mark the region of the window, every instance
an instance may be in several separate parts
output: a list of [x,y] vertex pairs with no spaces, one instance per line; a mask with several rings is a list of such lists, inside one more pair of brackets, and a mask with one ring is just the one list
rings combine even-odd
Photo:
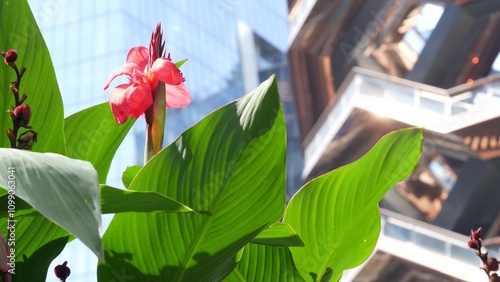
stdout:
[[491,67],[490,74],[496,74],[500,73],[500,53],[498,53],[495,60],[494,61]]
[[406,44],[418,54],[420,54],[442,15],[444,11],[444,7],[434,4],[425,4],[422,8],[419,14],[415,15],[413,19],[409,19],[415,21],[414,26],[404,35],[403,39]]

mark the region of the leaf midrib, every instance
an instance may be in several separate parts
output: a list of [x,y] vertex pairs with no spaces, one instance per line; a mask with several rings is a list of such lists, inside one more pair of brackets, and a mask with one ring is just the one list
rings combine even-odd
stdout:
[[201,225],[197,236],[195,236],[194,240],[186,254],[183,261],[181,265],[182,270],[178,273],[174,279],[174,281],[181,281],[187,268],[189,261],[193,258],[196,251],[201,242],[201,240],[204,236],[206,231],[209,228],[206,228],[211,219],[215,217],[215,212],[218,206],[219,198],[222,193],[226,188],[227,184],[231,178],[233,172],[240,162],[244,149],[233,159],[237,159],[238,161],[234,163],[233,167],[228,170],[229,177],[225,177],[224,181],[221,186],[214,199],[211,206],[207,211],[212,211],[210,216],[205,216]]

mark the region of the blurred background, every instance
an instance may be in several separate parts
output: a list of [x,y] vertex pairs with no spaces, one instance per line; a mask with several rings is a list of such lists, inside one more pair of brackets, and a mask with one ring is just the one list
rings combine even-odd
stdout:
[[[413,126],[425,126],[424,150],[420,164],[412,175],[389,192],[381,203],[382,225],[381,237],[374,253],[363,265],[344,274],[343,281],[484,281],[484,273],[478,269],[480,261],[467,246],[469,230],[483,226],[485,242],[495,256],[500,240],[500,85],[500,0],[291,0],[137,1],[110,1],[28,0],[50,51],[65,104],[65,116],[108,100],[109,91],[102,91],[103,83],[111,72],[124,63],[128,51],[132,46],[148,45],[151,33],[158,22],[162,23],[167,50],[174,61],[189,59],[181,68],[194,100],[186,109],[167,109],[165,146],[208,113],[250,91],[272,74],[276,74],[287,123],[287,194],[290,198],[302,184],[326,172],[352,162],[368,151],[380,137],[393,130]],[[127,166],[142,164],[145,137],[144,122],[142,117],[135,125],[115,156],[108,178],[109,185],[121,187],[121,175]],[[50,268],[66,260],[72,271],[69,281],[96,281],[96,257],[76,240],[68,245]],[[46,281],[57,281],[50,269]],[[104,228],[112,218],[105,217]]]

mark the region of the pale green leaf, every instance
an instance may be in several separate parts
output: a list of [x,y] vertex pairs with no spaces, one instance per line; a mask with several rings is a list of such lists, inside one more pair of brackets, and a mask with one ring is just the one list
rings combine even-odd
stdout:
[[91,164],[87,162],[68,158],[64,156],[50,153],[45,154],[14,149],[0,149],[0,171],[5,172],[0,175],[0,187],[7,190],[13,197],[14,201],[18,196],[34,208],[40,213],[78,238],[92,250],[99,258],[103,259],[102,244],[100,235],[101,221],[101,211],[97,173]]

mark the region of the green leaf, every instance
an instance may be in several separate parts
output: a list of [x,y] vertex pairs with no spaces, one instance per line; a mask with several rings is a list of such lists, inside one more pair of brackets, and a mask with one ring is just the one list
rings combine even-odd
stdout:
[[90,163],[83,161],[68,158],[64,156],[50,153],[44,154],[14,149],[6,149],[0,148],[0,171],[5,172],[0,175],[0,187],[9,191],[15,206],[15,199],[19,197],[36,209],[40,213],[78,238],[85,244],[101,259],[103,258],[102,243],[100,236],[101,218],[101,209],[99,195],[97,173]]
[[245,246],[242,257],[234,271],[223,281],[230,282],[277,281],[288,282],[299,281],[304,281],[295,267],[292,256],[288,248],[283,248],[253,244],[252,243]]
[[175,213],[194,212],[192,209],[180,203],[157,192],[124,190],[104,185],[100,185],[101,191],[101,198],[102,212],[103,214],[112,213],[135,212],[170,212]]
[[[0,33],[3,37],[0,41],[0,51],[4,52],[10,49],[17,49],[18,55],[16,62],[19,69],[26,66],[26,71],[21,81],[20,88],[20,94],[26,93],[28,99],[24,102],[31,107],[32,115],[29,125],[38,133],[38,142],[34,144],[33,151],[42,152],[66,153],[65,149],[63,127],[63,105],[54,70],[49,53],[36,22],[26,0],[5,0],[0,2]],[[14,98],[9,86],[11,82],[16,80],[15,72],[0,59],[0,147],[10,148],[10,141],[5,133],[5,129],[13,127],[11,117],[5,112],[15,106]],[[28,130],[21,128],[20,133]]]
[[[30,205],[23,200],[19,198],[17,198],[15,204],[15,215],[18,216],[41,216],[43,217],[39,212]],[[9,203],[8,194],[7,194],[0,196],[0,218],[8,218],[9,214]],[[4,192],[4,189],[0,191]]]
[[175,63],[176,67],[179,68],[188,61],[188,59],[184,59]]
[[119,146],[135,122],[135,119],[129,117],[128,121],[120,125],[116,121],[107,102],[89,108],[74,114],[65,119],[65,130],[67,154],[68,157],[75,158],[88,161],[92,163],[98,173],[100,183],[106,183],[107,175],[113,158]]
[[116,214],[103,238],[105,247],[106,263],[98,266],[98,278],[105,282],[113,278],[113,271],[124,270],[126,275],[140,281],[217,281],[228,275],[236,265],[238,251],[263,230],[282,217],[285,203],[285,124],[275,80],[273,76],[248,95],[215,111],[184,133],[172,144],[153,157],[138,174],[130,185],[130,189],[156,191],[187,205],[195,210],[208,211],[212,215],[203,215],[188,213],[160,213],[150,214],[138,213]]
[[[101,206],[102,214],[120,213],[127,212],[196,212],[184,205],[157,192],[124,190],[100,184],[101,194]],[[15,208],[16,216],[42,217],[42,215],[34,208],[23,200],[21,199],[17,199]],[[3,217],[7,218],[9,214],[8,194],[0,196],[0,218]]]
[[283,222],[289,224],[299,235],[306,247],[300,248],[291,248],[292,255],[301,275],[309,281],[312,277],[314,281],[328,281],[330,276],[332,281],[338,281],[344,270],[358,266],[372,253],[379,235],[380,227],[380,217],[377,205],[389,189],[412,173],[416,166],[420,157],[423,136],[422,129],[413,128],[394,132],[384,137],[365,155],[357,161],[326,174],[306,184],[291,200],[287,208]]
[[279,222],[272,225],[267,229],[264,230],[255,237],[251,242],[255,244],[259,244],[280,247],[304,246],[304,244],[296,232],[288,224],[280,223]]
[[122,181],[125,187],[128,188],[133,180],[142,168],[144,166],[137,165],[133,165],[135,166],[131,166],[127,167],[122,176]]

